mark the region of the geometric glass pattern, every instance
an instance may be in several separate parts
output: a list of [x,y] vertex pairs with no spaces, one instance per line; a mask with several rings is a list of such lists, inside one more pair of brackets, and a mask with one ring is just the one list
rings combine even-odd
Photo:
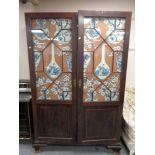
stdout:
[[120,76],[122,68],[122,59],[123,49],[125,30],[125,19],[121,18],[96,18],[86,17],[88,18],[84,18],[84,38],[83,61],[83,102],[94,102],[119,101],[120,89]]
[[33,50],[35,67],[37,99],[40,100],[72,100],[72,23],[70,19],[53,19],[49,18],[47,19],[39,18],[37,19],[33,19],[31,24],[31,28],[33,43]]

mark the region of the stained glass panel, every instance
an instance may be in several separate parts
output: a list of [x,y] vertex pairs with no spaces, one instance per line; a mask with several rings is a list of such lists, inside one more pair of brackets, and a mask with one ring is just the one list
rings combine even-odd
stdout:
[[89,18],[84,18],[84,36],[83,69],[83,101],[86,102],[100,102],[115,101],[119,101],[120,87],[120,77],[122,66],[122,59],[123,49],[125,30],[125,19],[117,18],[95,18],[87,17]]
[[32,25],[31,30],[33,38],[33,46],[34,60],[36,75],[36,85],[37,99],[40,100],[72,100],[72,21],[69,19],[33,19],[32,21]]

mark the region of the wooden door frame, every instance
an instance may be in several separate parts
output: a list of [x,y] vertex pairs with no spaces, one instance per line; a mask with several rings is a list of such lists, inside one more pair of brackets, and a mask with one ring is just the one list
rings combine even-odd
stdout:
[[[96,103],[95,106],[97,107],[101,106],[105,106],[105,107],[110,105],[111,106],[118,106],[119,108],[118,114],[119,113],[118,119],[118,123],[121,128],[122,118],[122,114],[124,98],[125,85],[126,79],[127,60],[128,58],[129,40],[130,34],[131,16],[131,12],[127,12],[107,11],[92,11],[80,10],[78,13],[78,58],[77,63],[78,61],[77,75],[77,79],[78,81],[81,80],[81,86],[78,90],[78,112],[79,110],[78,117],[78,123],[79,121],[78,130],[78,143],[81,143],[82,139],[82,134],[84,131],[82,130],[83,120],[82,120],[84,116],[83,111],[83,107],[88,105],[91,106],[90,104],[85,103],[85,105],[83,105],[83,46],[84,40],[83,36],[84,32],[84,17],[107,17],[124,18],[126,19],[125,30],[124,44],[123,51],[122,66],[121,77],[120,82],[121,80],[120,89],[120,100],[118,101],[104,102],[105,104]],[[120,129],[117,132],[117,138],[116,142],[118,142],[120,137],[121,132]],[[110,143],[107,140],[106,144]]]
[[[30,79],[32,95],[32,103],[34,131],[34,136],[35,138],[34,143],[42,143],[42,140],[39,139],[39,136],[37,122],[38,122],[37,115],[37,106],[43,104],[43,102],[50,105],[51,103],[51,101],[45,100],[42,101],[36,100],[36,87],[35,72],[35,68],[33,52],[33,46],[31,30],[31,21],[32,19],[41,18],[65,18],[72,19],[72,61],[75,63],[72,63],[72,94],[73,92],[72,99],[72,104],[68,104],[67,100],[63,106],[72,106],[72,110],[75,117],[73,117],[71,118],[73,129],[74,130],[72,134],[73,136],[73,144],[76,143],[77,134],[77,118],[76,120],[77,114],[77,109],[76,96],[77,90],[75,85],[74,87],[74,80],[76,80],[76,59],[77,51],[76,53],[77,47],[77,13],[75,12],[37,12],[33,13],[31,12],[29,13],[25,13],[26,32],[27,36],[28,55],[29,61]],[[60,101],[52,101],[52,105],[58,105]],[[65,139],[63,143],[65,143],[66,140]],[[49,143],[53,143],[51,142],[49,141]]]

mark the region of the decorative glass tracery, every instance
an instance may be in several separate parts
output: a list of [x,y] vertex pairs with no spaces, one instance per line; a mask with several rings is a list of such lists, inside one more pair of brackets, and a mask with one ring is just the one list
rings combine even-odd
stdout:
[[33,19],[32,22],[31,30],[33,39],[33,48],[35,67],[36,80],[37,98],[39,100],[72,100],[72,21],[69,19],[44,19],[41,18],[37,19]]
[[122,57],[124,40],[125,30],[125,19],[121,18],[94,18],[86,17],[88,18],[84,18],[84,38],[83,61],[83,101],[86,102],[96,102],[117,101],[119,100],[120,86],[120,76],[122,68]]

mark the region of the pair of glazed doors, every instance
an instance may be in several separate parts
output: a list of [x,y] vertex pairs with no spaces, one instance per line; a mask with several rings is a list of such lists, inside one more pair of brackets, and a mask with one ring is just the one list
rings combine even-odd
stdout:
[[29,61],[32,92],[33,120],[34,127],[35,143],[51,143],[72,144],[76,143],[87,144],[97,144],[118,143],[120,135],[125,83],[129,38],[131,14],[130,12],[113,12],[91,11],[80,11],[77,13],[26,13],[27,40],[28,44]]

